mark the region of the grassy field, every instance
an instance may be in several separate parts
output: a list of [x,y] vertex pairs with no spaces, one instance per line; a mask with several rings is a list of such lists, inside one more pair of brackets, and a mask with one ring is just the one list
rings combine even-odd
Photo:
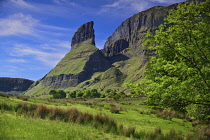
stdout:
[[[143,104],[144,98],[129,98],[116,101],[111,99],[82,99],[48,100],[32,98],[18,97],[8,97],[10,98],[0,97],[0,105],[1,109],[0,118],[0,139],[6,140],[9,139],[25,139],[30,140],[37,139],[38,135],[42,140],[49,139],[83,139],[132,139],[167,139],[174,135],[172,139],[182,139],[185,137],[189,137],[189,134],[193,134],[196,130],[192,127],[192,123],[188,121],[184,118],[180,120],[174,112],[167,112],[169,113],[160,112],[159,118],[156,111]],[[72,120],[72,110],[74,111],[73,116],[76,116],[75,120]],[[70,114],[70,115],[65,118],[66,114]],[[88,115],[90,119],[86,119]]]

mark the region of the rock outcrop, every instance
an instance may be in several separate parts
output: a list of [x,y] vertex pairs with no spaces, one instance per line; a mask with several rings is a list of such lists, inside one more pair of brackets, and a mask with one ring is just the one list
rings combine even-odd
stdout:
[[27,90],[34,82],[34,81],[26,79],[18,78],[13,78],[1,77],[0,80],[0,92],[5,92],[9,93],[11,92],[16,93],[16,92],[20,93],[18,92],[23,92]]
[[71,46],[72,50],[73,49],[75,45],[80,43],[82,42],[90,39],[90,44],[91,44],[95,46],[95,36],[93,26],[94,26],[94,22],[92,21],[84,24],[80,27],[78,29],[75,33],[72,39]]
[[142,45],[143,40],[144,42],[145,33],[149,30],[153,32],[154,34],[155,30],[157,30],[159,25],[164,23],[164,19],[167,15],[169,10],[175,8],[176,4],[166,7],[159,7],[161,6],[151,8],[145,11],[139,13],[131,17],[122,23],[115,31],[107,40],[105,43],[104,48],[102,51],[105,55],[106,56],[112,56],[116,54],[117,53],[121,52],[125,49],[129,47],[133,49],[136,54],[140,56],[144,55],[144,49]]

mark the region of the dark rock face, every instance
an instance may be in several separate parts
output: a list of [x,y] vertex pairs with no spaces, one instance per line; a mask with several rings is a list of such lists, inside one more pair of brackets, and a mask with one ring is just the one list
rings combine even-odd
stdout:
[[32,85],[34,81],[28,80],[29,79],[14,78],[6,78],[2,77],[1,79],[0,77],[0,91],[4,92],[17,91],[25,91]]
[[105,56],[113,56],[121,52],[125,49],[129,47],[129,42],[124,39],[120,39],[118,40],[113,43],[108,47],[105,47],[104,50],[101,51],[104,52]]
[[92,75],[93,73],[97,72],[101,72],[105,71],[111,67],[111,65],[108,60],[104,57],[100,50],[98,50],[92,54],[89,59],[89,60],[86,64],[84,68],[84,70],[88,73]]
[[138,55],[144,55],[144,49],[142,45],[143,40],[145,36],[145,33],[149,30],[153,32],[154,34],[155,30],[157,30],[159,25],[164,23],[164,19],[167,15],[169,10],[175,8],[177,4],[174,4],[174,5],[166,7],[154,7],[147,10],[139,13],[135,15],[123,22],[107,40],[104,46],[103,52],[105,56],[112,56],[120,52],[116,50],[118,50],[122,51],[124,49],[128,47],[131,47],[137,54]]
[[74,47],[75,46],[73,45],[78,44],[89,39],[91,39],[91,42],[90,43],[95,46],[95,36],[93,27],[94,23],[93,21],[86,23],[79,27],[77,31],[75,33],[72,39],[72,42],[71,45],[73,49]]
[[47,77],[43,79],[43,83],[42,84],[46,86],[49,86],[54,89],[65,88],[69,87],[73,87],[77,86],[77,84],[85,80],[84,78],[86,74],[84,71],[80,73],[75,75],[71,74],[67,75],[64,74],[56,76],[51,77]]

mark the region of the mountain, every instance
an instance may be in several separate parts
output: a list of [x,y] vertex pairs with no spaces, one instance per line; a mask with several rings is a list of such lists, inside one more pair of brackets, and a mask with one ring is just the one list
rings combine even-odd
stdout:
[[111,67],[111,65],[108,60],[104,57],[103,53],[97,48],[95,46],[95,36],[93,26],[94,25],[93,21],[81,25],[75,33],[72,39],[71,50],[70,52],[66,54],[64,58],[46,75],[39,81],[38,81],[33,85],[32,85],[30,89],[26,94],[41,93],[47,93],[49,89],[53,88],[54,89],[58,89],[60,88],[65,89],[69,87],[75,87],[80,83],[86,80],[90,79],[90,78],[94,73],[106,71],[107,69]]
[[23,92],[27,90],[34,82],[34,81],[26,79],[18,78],[14,78],[0,77],[0,92],[2,92],[8,94],[18,94]]
[[[40,80],[34,83],[26,94],[37,94],[39,95],[48,94],[50,89],[57,89],[61,88],[68,92],[76,90],[98,89],[101,93],[102,92],[107,89],[115,89],[119,91],[127,91],[123,86],[124,83],[131,82],[137,82],[142,79],[145,68],[147,63],[153,54],[153,53],[146,48],[142,45],[147,31],[150,31],[154,34],[157,29],[159,25],[164,23],[164,19],[168,13],[170,9],[176,9],[178,4],[174,4],[169,6],[164,7],[160,6],[154,7],[147,10],[134,15],[123,22],[107,40],[102,50],[98,50],[95,46],[95,36],[93,27],[94,23],[92,21],[84,24],[77,30],[72,38],[71,50],[51,71]],[[199,3],[205,0],[187,0],[188,2],[192,2]]]

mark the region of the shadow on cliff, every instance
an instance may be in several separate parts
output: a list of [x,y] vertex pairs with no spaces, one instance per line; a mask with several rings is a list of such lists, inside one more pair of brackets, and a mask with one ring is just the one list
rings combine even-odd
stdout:
[[124,61],[130,59],[130,58],[123,54],[117,54],[111,57],[106,57],[107,59],[110,63],[111,64],[112,64],[116,62]]

